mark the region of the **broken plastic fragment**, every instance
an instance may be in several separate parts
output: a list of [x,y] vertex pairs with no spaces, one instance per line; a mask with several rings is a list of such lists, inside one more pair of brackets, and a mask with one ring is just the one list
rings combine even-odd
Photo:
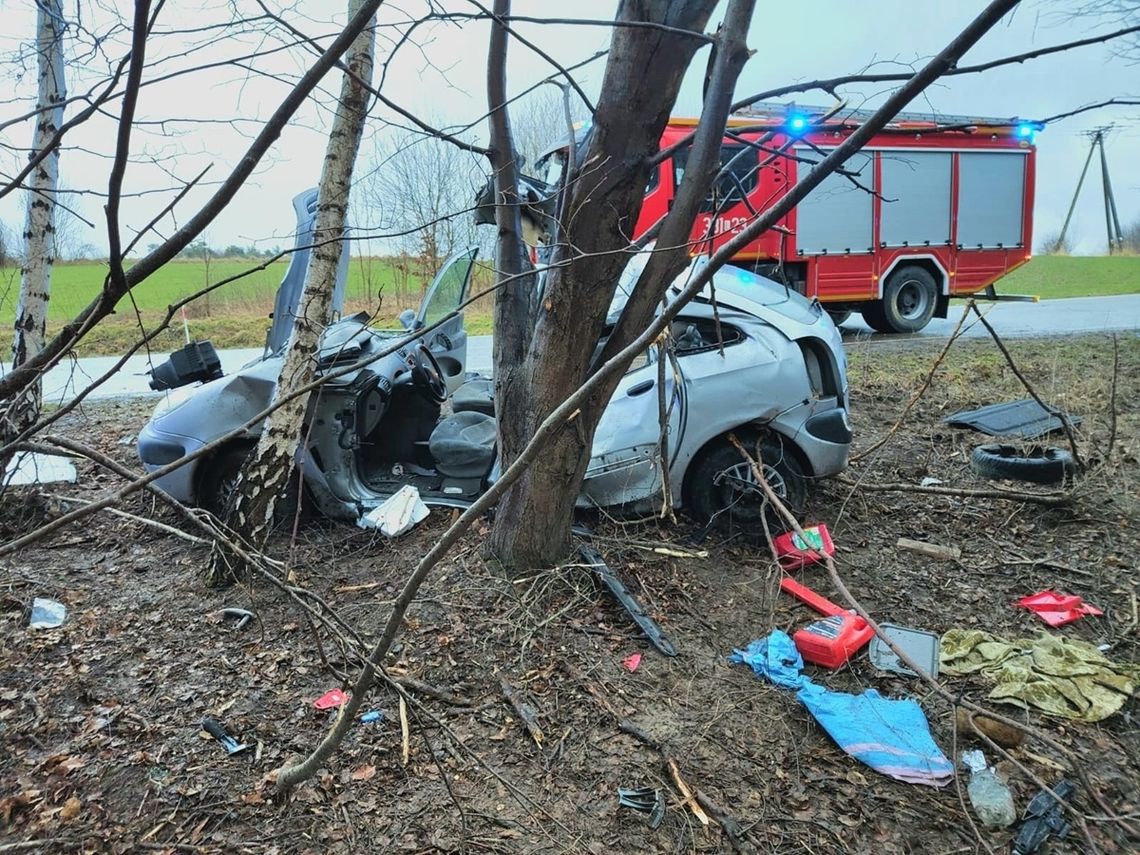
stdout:
[[405,485],[388,499],[358,520],[357,525],[362,528],[376,528],[386,537],[397,537],[405,533],[428,516],[429,510],[420,497],[418,489],[410,485]]
[[30,629],[40,629],[55,628],[61,626],[66,617],[67,611],[64,605],[54,600],[36,597],[33,602],[29,624]]
[[634,653],[624,658],[622,663],[625,668],[632,673],[632,672],[636,671],[642,659],[642,653]]
[[314,707],[319,710],[324,710],[342,706],[348,699],[347,694],[339,688],[328,691],[314,702]]

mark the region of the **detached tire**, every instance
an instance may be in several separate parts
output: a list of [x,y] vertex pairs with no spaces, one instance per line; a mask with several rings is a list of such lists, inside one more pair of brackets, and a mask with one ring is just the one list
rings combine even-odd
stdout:
[[882,301],[866,304],[861,312],[867,324],[877,331],[888,333],[914,333],[924,328],[933,316],[938,302],[938,285],[932,274],[925,268],[913,265],[905,265],[893,271],[884,286]]
[[[687,512],[700,523],[713,523],[719,526],[747,529],[751,535],[762,537],[761,518],[767,508],[769,526],[782,531],[785,525],[783,519],[772,509],[755,481],[750,465],[727,439],[717,439],[705,447],[689,467],[684,483],[683,498]],[[795,514],[802,512],[806,500],[807,478],[800,464],[779,439],[768,437],[762,441],[760,452],[765,478],[790,511]],[[755,449],[755,439],[741,438],[742,445],[751,452]]]
[[974,448],[969,464],[972,471],[984,478],[1018,480],[1047,485],[1060,483],[1076,474],[1076,465],[1070,452],[1056,447],[1036,447],[1023,451],[1010,445],[998,444],[987,444]]

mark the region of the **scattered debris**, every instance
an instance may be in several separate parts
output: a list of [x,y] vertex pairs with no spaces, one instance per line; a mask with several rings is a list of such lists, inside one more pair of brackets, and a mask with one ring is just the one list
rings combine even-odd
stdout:
[[348,695],[342,689],[336,688],[325,693],[314,701],[313,706],[318,710],[326,710],[340,707],[348,701]]
[[1004,828],[1014,823],[1016,816],[1012,796],[1007,786],[988,765],[981,750],[971,750],[962,753],[962,763],[970,772],[970,779],[967,788],[967,793],[976,814],[982,825],[988,828]]
[[832,669],[840,667],[866,645],[874,635],[874,631],[864,619],[844,609],[802,584],[785,576],[780,583],[780,589],[827,617],[797,631],[793,637],[796,648],[805,660]]
[[1103,610],[1084,602],[1080,596],[1065,594],[1052,590],[1046,590],[1024,597],[1016,601],[1018,605],[1035,613],[1047,624],[1052,627],[1059,627],[1074,622],[1084,616],[1102,616]]
[[961,549],[955,546],[946,546],[913,540],[901,536],[896,543],[896,547],[937,559],[951,561],[959,561],[961,557]]
[[69,458],[35,452],[18,452],[11,458],[0,482],[0,486],[23,486],[53,483],[75,483],[77,479],[77,472],[74,464]]
[[[882,623],[878,626],[890,640],[920,666],[932,677],[937,677],[939,669],[939,652],[940,644],[938,635],[927,631],[902,627],[887,623]],[[914,671],[906,666],[882,638],[876,635],[870,642],[869,653],[870,661],[877,669],[912,676],[918,676]]]
[[361,715],[360,722],[365,724],[378,722],[383,720],[384,716],[382,710],[372,710]]
[[[962,410],[944,418],[942,422],[952,427],[970,429],[996,437],[1019,437],[1025,439],[1034,439],[1063,429],[1062,411],[1054,407],[1043,408],[1033,397],[1019,400],[990,405],[973,410]],[[1065,417],[1073,427],[1081,424],[1081,419],[1066,413]]]
[[958,707],[956,711],[956,725],[959,731],[976,735],[983,735],[1004,748],[1011,748],[1018,747],[1024,741],[1024,731],[982,714],[974,714],[962,707]]
[[654,647],[667,656],[677,656],[677,650],[664,634],[659,625],[648,616],[643,606],[606,564],[599,553],[591,547],[583,544],[578,549],[583,560],[607,587],[622,606],[638,625]]
[[666,806],[663,794],[660,790],[649,788],[618,788],[619,805],[643,813],[649,814],[649,828],[654,829],[658,828],[663,820]]
[[229,734],[222,723],[211,717],[205,717],[202,721],[202,729],[219,742],[230,756],[234,755],[247,750],[253,746],[249,744],[242,744]]
[[538,746],[541,747],[544,735],[537,719],[537,713],[534,707],[522,700],[518,691],[505,678],[501,677],[500,682],[503,695],[511,705],[527,732]]
[[62,625],[66,618],[67,611],[65,606],[60,602],[50,599],[36,597],[33,602],[28,627],[32,629],[47,629],[56,628]]
[[622,664],[631,673],[636,671],[639,666],[642,659],[642,654],[638,652],[629,655],[623,659]]
[[824,556],[834,556],[835,549],[826,525],[822,524],[803,528],[804,538],[795,532],[787,532],[776,537],[773,542],[779,564],[786,570],[795,570],[824,560]]
[[971,470],[983,478],[1017,480],[1046,485],[1058,484],[1076,475],[1077,466],[1070,452],[1061,448],[1036,446],[1023,450],[1011,445],[988,444],[976,447],[972,452],[969,464]]
[[228,618],[237,618],[233,628],[236,630],[242,630],[254,617],[254,613],[248,610],[240,608],[229,607],[221,609],[221,616],[223,619]]
[[1090,643],[1043,633],[1035,638],[1007,640],[979,630],[953,629],[944,634],[941,641],[942,673],[956,675],[977,673],[995,683],[987,698],[1026,709],[1032,708],[1049,715],[1087,722],[1101,721],[1117,712],[1135,691],[1140,667],[1113,663]]
[[1064,819],[1064,802],[1070,800],[1076,789],[1075,784],[1065,779],[1060,779],[1052,788],[1052,793],[1042,790],[1029,803],[1023,815],[1023,820],[1014,839],[1012,850],[1013,855],[1033,855],[1051,834],[1059,838],[1066,837],[1071,827]]
[[936,486],[945,483],[940,479],[935,477],[928,476],[921,478],[920,485],[922,487]]
[[405,485],[385,501],[359,519],[356,524],[362,528],[377,528],[383,536],[395,538],[403,534],[428,517],[429,510],[420,497],[418,489],[411,485]]
[[767,638],[755,640],[744,650],[734,650],[729,661],[748,664],[756,674],[778,686],[796,690],[796,697],[809,711],[819,724],[846,753],[881,773],[901,781],[938,787],[945,786],[953,778],[953,767],[932,739],[925,715],[916,701],[908,698],[895,700],[884,698],[875,689],[868,689],[859,695],[834,692],[816,684],[802,673],[803,661],[791,638],[776,629]]

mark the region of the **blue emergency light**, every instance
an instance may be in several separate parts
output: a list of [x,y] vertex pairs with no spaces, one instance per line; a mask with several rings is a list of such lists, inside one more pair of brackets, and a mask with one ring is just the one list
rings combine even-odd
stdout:
[[787,123],[790,130],[797,133],[805,130],[808,124],[808,119],[802,115],[791,115],[788,119]]

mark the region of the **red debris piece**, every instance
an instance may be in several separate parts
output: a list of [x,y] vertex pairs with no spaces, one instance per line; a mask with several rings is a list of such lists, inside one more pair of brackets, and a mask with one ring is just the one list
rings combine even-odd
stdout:
[[339,688],[328,691],[314,702],[314,707],[319,710],[326,710],[342,706],[348,699],[347,694]]
[[780,565],[787,570],[794,570],[823,561],[825,555],[834,556],[835,549],[826,526],[823,523],[802,529],[807,538],[801,538],[796,532],[787,532],[778,536],[773,541]]
[[632,673],[632,672],[636,671],[642,659],[642,653],[633,653],[625,658],[622,663],[625,668]]
[[1051,590],[1046,590],[1018,599],[1017,605],[1032,611],[1051,627],[1059,627],[1075,621],[1084,616],[1099,616],[1103,614],[1102,610],[1090,604],[1085,603],[1080,596],[1066,594]]

